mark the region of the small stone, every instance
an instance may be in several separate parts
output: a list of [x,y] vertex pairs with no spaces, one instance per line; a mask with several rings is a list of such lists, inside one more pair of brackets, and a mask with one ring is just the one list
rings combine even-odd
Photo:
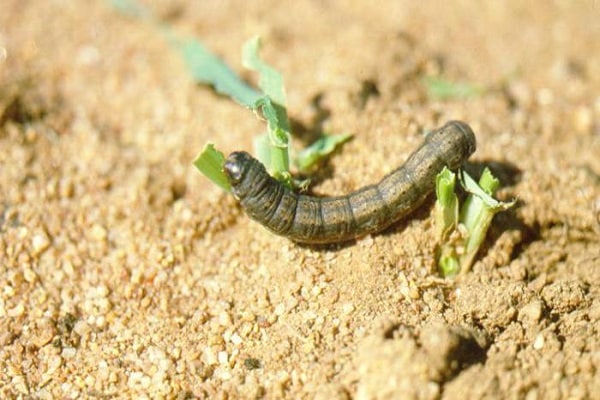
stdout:
[[90,230],[90,235],[91,239],[92,239],[99,242],[106,240],[107,236],[108,236],[107,231],[104,227],[98,224],[94,224]]
[[12,309],[8,309],[7,314],[10,317],[18,317],[23,315],[25,310],[24,304],[20,303],[13,308]]
[[231,379],[232,379],[232,375],[230,371],[226,369],[219,369],[215,371],[215,376],[221,380],[223,381],[227,381]]
[[40,348],[44,346],[50,342],[56,333],[56,329],[51,321],[46,318],[43,318],[35,323],[36,327],[33,333],[32,337],[31,342],[35,347]]
[[75,357],[77,352],[76,348],[72,347],[65,347],[62,349],[61,356],[65,359],[71,359]]
[[5,300],[6,299],[11,297],[14,296],[15,292],[15,290],[11,285],[7,285],[3,287],[3,292]]
[[50,240],[45,232],[39,232],[32,237],[31,246],[32,255],[35,257],[39,256],[43,252],[50,246]]
[[109,372],[108,363],[104,360],[103,360],[98,363],[98,367],[97,371],[96,376],[100,381],[106,381],[108,380],[110,371]]
[[58,185],[58,189],[60,197],[65,199],[73,197],[74,193],[74,184],[72,179],[70,178],[64,178],[59,181]]
[[229,356],[227,352],[225,351],[220,351],[217,356],[217,357],[219,364],[223,365],[227,365],[228,363]]
[[285,312],[285,304],[283,303],[279,303],[275,308],[274,313],[276,314],[274,315],[280,316],[284,314]]
[[233,344],[236,345],[240,345],[243,341],[243,340],[237,332],[235,333],[233,333],[230,339]]
[[541,88],[537,93],[536,99],[540,105],[545,106],[552,104],[554,101],[554,94],[551,89],[547,88]]
[[219,324],[224,327],[227,327],[232,325],[232,320],[231,316],[228,312],[224,311],[220,313],[219,312],[218,321],[219,319]]
[[255,358],[248,358],[244,360],[244,365],[248,370],[252,370],[256,369],[261,368],[261,363],[259,359]]
[[29,391],[27,383],[24,376],[22,375],[18,375],[13,377],[11,383],[13,388],[18,392],[22,394],[29,394]]
[[78,320],[78,321],[74,323],[73,330],[75,333],[81,337],[86,337],[91,333],[92,329],[88,323],[84,320]]
[[346,315],[350,314],[355,310],[355,306],[351,303],[345,303],[342,307],[342,313]]
[[533,348],[536,350],[540,350],[544,347],[545,341],[544,335],[540,333],[540,334],[537,335],[533,343]]
[[87,387],[93,387],[95,383],[95,377],[89,375],[85,377],[84,382]]
[[175,359],[177,360],[180,359],[182,351],[181,347],[174,347],[171,351],[171,356]]
[[590,107],[581,106],[576,108],[573,114],[573,121],[575,129],[578,133],[583,134],[588,134],[592,131],[594,122],[593,112]]
[[62,364],[62,357],[59,355],[54,355],[49,358],[48,363],[48,369],[46,370],[46,374],[51,375],[52,375],[59,369]]
[[37,276],[35,272],[30,268],[26,267],[23,272],[23,276],[26,282],[30,283],[34,283],[36,280]]
[[312,321],[316,319],[318,316],[318,314],[313,310],[308,310],[304,312],[304,319],[308,321]]
[[207,365],[213,365],[218,363],[218,360],[216,355],[213,349],[209,346],[207,346],[204,351],[204,360]]
[[518,321],[525,322],[530,324],[534,324],[538,322],[541,318],[543,309],[542,302],[538,300],[535,300],[520,309],[518,315]]

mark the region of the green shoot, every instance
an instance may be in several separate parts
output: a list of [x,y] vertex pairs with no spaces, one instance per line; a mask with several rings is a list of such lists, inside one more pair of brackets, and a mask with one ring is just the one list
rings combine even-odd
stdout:
[[[268,140],[255,141],[255,146],[260,146],[256,150],[260,160],[267,168],[273,177],[289,184],[291,177],[289,173],[289,147],[290,135],[289,131],[284,130],[279,122],[279,114],[276,107],[267,95],[257,101],[256,105],[261,111],[267,122],[268,131],[266,137]],[[287,118],[285,124],[287,124]]]
[[464,253],[460,256],[460,264],[468,271],[485,237],[487,231],[495,214],[499,212],[504,211],[514,206],[516,200],[509,202],[499,202],[491,197],[498,188],[500,183],[498,179],[493,176],[487,167],[483,172],[479,181],[479,185],[467,174],[463,170],[461,176],[461,182],[466,191],[470,193],[466,200],[464,205],[461,210],[460,220],[464,225],[469,235],[466,244]]
[[179,47],[185,63],[194,79],[199,83],[212,86],[216,92],[228,96],[240,104],[248,108],[254,108],[255,103],[262,97],[262,94],[249,86],[219,58],[210,52],[203,44],[198,41],[192,39],[182,41]]
[[242,62],[244,66],[259,73],[259,86],[265,95],[256,101],[253,106],[255,110],[260,112],[267,122],[269,140],[255,141],[256,151],[260,161],[266,166],[272,176],[291,187],[292,179],[289,169],[290,164],[289,159],[290,126],[287,114],[285,90],[282,75],[258,56],[261,46],[261,39],[257,36],[245,42],[242,53]]
[[440,77],[429,76],[422,79],[422,81],[427,91],[428,97],[441,100],[458,98],[459,99],[475,97],[482,95],[485,90],[481,87],[473,84],[453,82]]
[[459,174],[462,187],[469,193],[458,214],[458,200],[454,193],[455,175],[444,170],[436,178],[436,222],[438,239],[440,244],[438,250],[438,264],[442,275],[446,277],[467,272],[470,268],[484,240],[494,215],[513,206],[515,202],[501,202],[492,198],[499,185],[498,179],[486,168],[483,172],[478,185],[466,172],[461,170]]
[[444,276],[454,276],[459,272],[460,268],[456,247],[453,245],[456,240],[456,235],[451,235],[455,230],[459,223],[459,203],[458,198],[455,192],[456,175],[445,167],[436,177],[436,186],[435,221],[437,230],[436,235],[438,243],[443,243],[438,250],[438,262],[441,274]]
[[334,151],[336,148],[350,139],[353,136],[349,134],[343,134],[331,135],[325,134],[310,145],[298,153],[295,159],[295,164],[300,171],[306,173],[310,172],[312,168]]
[[150,20],[152,17],[148,10],[143,6],[135,1],[129,0],[109,0],[113,7],[114,7],[120,12],[125,15],[136,18]]
[[459,205],[458,198],[455,192],[456,175],[445,167],[436,177],[436,196],[437,200],[435,206],[435,218],[437,230],[437,241],[446,240],[450,234],[456,227],[458,223],[459,211]]
[[259,56],[259,52],[261,48],[261,42],[260,37],[256,36],[247,41],[243,46],[242,55],[242,62],[245,67],[259,73],[259,86],[265,95],[269,97],[276,106],[277,115],[281,129],[289,131],[289,125],[287,117],[287,113],[285,107],[287,102],[285,92],[283,80],[281,74],[265,62]]
[[215,149],[214,145],[211,143],[207,143],[204,147],[200,154],[196,158],[193,162],[194,166],[203,174],[213,182],[226,191],[230,191],[230,186],[226,176],[223,171],[223,167],[225,160],[223,153]]
[[[261,91],[257,90],[246,83],[222,60],[210,52],[200,41],[180,37],[152,14],[150,10],[133,0],[107,0],[122,14],[141,20],[159,30],[183,59],[193,79],[198,83],[211,86],[216,92],[229,97],[238,103],[252,110],[267,122],[267,134],[254,141],[259,159],[266,167],[270,174],[290,187],[297,187],[306,183],[293,180],[290,171],[290,145],[291,131],[286,108],[286,97],[282,75],[258,56],[261,45],[259,37],[254,37],[245,43],[242,54],[243,66],[259,73],[259,86]],[[224,185],[224,174],[217,166],[218,159],[212,153],[216,151],[213,145],[207,145],[194,163],[198,169],[221,187],[228,188],[228,184]],[[302,152],[302,170],[309,169],[311,165],[311,159],[315,163],[335,149],[335,145],[345,141],[337,139],[325,145],[318,144]],[[203,157],[207,152],[210,156],[207,166]],[[221,169],[225,158],[221,158]]]

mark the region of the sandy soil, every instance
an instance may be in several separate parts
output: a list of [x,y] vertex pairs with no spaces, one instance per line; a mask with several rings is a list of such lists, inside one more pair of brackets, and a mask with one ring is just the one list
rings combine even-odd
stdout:
[[[471,168],[489,165],[503,181],[500,199],[519,198],[518,207],[496,219],[485,248],[471,272],[455,281],[438,279],[434,262],[431,201],[411,218],[380,234],[343,246],[301,247],[273,235],[247,218],[232,199],[211,184],[190,164],[207,140],[226,151],[251,149],[252,138],[264,128],[249,111],[193,83],[182,62],[154,28],[118,14],[107,2],[2,0],[0,16],[0,398],[183,398],[454,399],[477,398],[569,399],[600,398],[600,3],[596,0],[479,2],[389,1],[367,6],[367,2],[208,2],[157,1],[151,7],[180,33],[199,38],[240,72],[240,45],[257,33],[265,39],[264,57],[285,75],[290,115],[303,131],[351,132],[355,135],[316,177],[315,193],[341,194],[375,181],[403,161],[421,140],[421,133],[451,119],[464,119],[474,128],[479,144]],[[433,100],[427,96],[420,79],[427,73],[488,88],[484,95],[466,100]]]

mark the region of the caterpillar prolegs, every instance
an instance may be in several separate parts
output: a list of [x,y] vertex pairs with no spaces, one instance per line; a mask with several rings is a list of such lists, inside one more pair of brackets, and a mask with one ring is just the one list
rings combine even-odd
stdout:
[[476,140],[472,130],[465,122],[451,121],[440,128],[429,133],[422,145],[411,154],[404,164],[388,174],[377,184],[366,186],[345,196],[317,197],[296,193],[271,177],[260,162],[245,152],[234,152],[229,155],[223,167],[230,182],[234,196],[238,199],[248,216],[275,233],[297,242],[313,244],[345,241],[384,229],[415,210],[434,189],[436,175],[446,166],[454,171],[476,150]]

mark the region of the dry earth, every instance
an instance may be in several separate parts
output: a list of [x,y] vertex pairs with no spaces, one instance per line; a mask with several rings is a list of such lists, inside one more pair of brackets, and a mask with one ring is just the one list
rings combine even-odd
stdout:
[[[190,163],[207,140],[226,151],[252,148],[252,138],[264,128],[247,110],[193,83],[182,61],[154,28],[119,14],[107,1],[2,0],[0,10],[0,398],[174,398],[463,399],[467,398],[566,399],[600,398],[600,4],[597,0],[476,2],[400,1],[207,2],[155,1],[151,8],[179,33],[199,38],[240,72],[240,49],[245,39],[259,33],[265,41],[264,57],[285,75],[291,117],[307,139],[315,131],[349,132],[355,135],[315,177],[314,193],[341,194],[375,181],[402,162],[420,141],[421,133],[451,119],[464,119],[474,128],[479,143],[470,168],[477,172],[487,164],[503,180],[502,199],[519,198],[518,207],[498,217],[474,270],[454,281],[438,279],[434,262],[431,200],[410,219],[381,234],[342,246],[301,247],[266,231],[243,214],[231,197],[211,185]],[[428,98],[420,77],[431,74],[487,88],[483,96],[442,101]]]

